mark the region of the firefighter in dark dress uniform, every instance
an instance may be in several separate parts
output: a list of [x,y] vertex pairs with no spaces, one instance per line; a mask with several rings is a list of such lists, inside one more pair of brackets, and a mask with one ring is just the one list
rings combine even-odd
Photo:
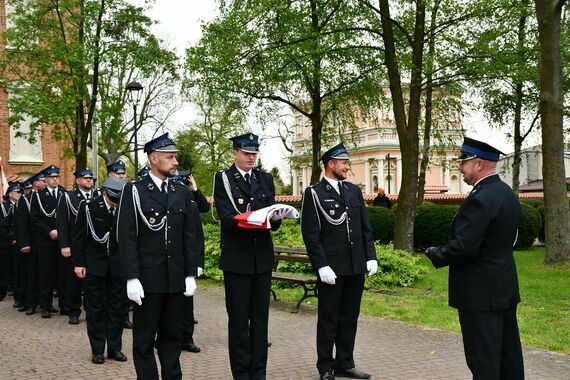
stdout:
[[24,256],[27,276],[25,304],[26,308],[26,315],[34,315],[39,304],[39,290],[38,245],[38,236],[32,232],[32,228],[30,215],[31,201],[38,191],[43,190],[47,185],[45,181],[43,171],[41,171],[28,178],[25,182],[25,186],[28,182],[31,187],[31,191],[27,194],[21,197],[18,202],[15,215],[16,233],[16,244],[18,249]]
[[449,265],[449,305],[458,310],[467,364],[476,380],[524,379],[523,359],[516,314],[517,305],[520,301],[517,273],[513,253],[513,247],[517,239],[520,210],[519,200],[510,187],[501,180],[496,172],[496,163],[502,153],[486,143],[465,137],[459,158],[459,168],[466,183],[474,187],[453,219],[450,239],[446,245],[428,248],[425,253],[437,269]]
[[43,171],[47,185],[43,190],[36,192],[31,201],[30,215],[31,223],[31,233],[37,237],[40,299],[41,317],[48,318],[58,310],[52,306],[53,298],[54,285],[59,295],[58,300],[61,313],[66,314],[68,307],[65,300],[62,278],[64,274],[63,258],[60,254],[58,244],[58,234],[56,222],[56,213],[59,200],[66,190],[59,185],[59,168],[52,165]]
[[[376,272],[378,267],[373,239],[361,190],[355,185],[345,181],[349,168],[349,155],[343,144],[339,144],[326,152],[321,158],[325,168],[324,178],[316,184],[305,189],[302,206],[302,233],[304,242],[313,267],[318,274],[318,291],[319,297],[317,331],[317,367],[321,380],[333,380],[335,375],[360,379],[369,379],[370,375],[357,369],[354,362],[353,353],[361,300],[364,286],[364,276],[367,271],[370,277]],[[333,358],[333,347],[337,349]]]
[[126,285],[121,273],[121,267],[120,258],[117,246],[114,221],[119,198],[126,181],[115,177],[108,177],[101,188],[101,194],[91,201],[83,200],[78,207],[78,213],[74,228],[72,252],[73,252],[74,272],[77,277],[85,280],[84,286],[87,328],[92,354],[92,361],[95,365],[104,363],[104,349],[107,344],[108,358],[123,362],[128,359],[122,352],[122,341],[123,323],[125,312]]
[[127,296],[136,303],[133,313],[133,358],[138,379],[158,379],[158,373],[154,352],[155,339],[163,379],[180,379],[182,375],[179,359],[182,346],[184,296],[192,296],[196,290],[197,252],[199,236],[195,213],[197,208],[192,207],[191,193],[189,189],[177,181],[169,181],[169,177],[175,176],[177,163],[176,156],[177,149],[173,141],[165,134],[145,144],[144,151],[148,154],[151,170],[146,177],[127,184],[122,193],[117,220],[117,237],[123,273],[127,283]]
[[[189,352],[197,353],[201,351],[200,347],[195,344],[193,337],[195,325],[196,322],[194,316],[194,297],[185,297],[184,312],[184,320],[183,343],[182,349]],[[178,179],[191,190],[192,198],[196,204],[199,212],[202,213],[207,213],[210,209],[210,205],[208,201],[201,191],[198,188],[192,174],[186,171],[179,171],[178,176],[172,177]],[[204,247],[203,245],[198,249],[197,272],[197,277],[200,277],[203,272],[204,264]],[[200,233],[203,235],[201,220],[198,218],[197,223],[200,229]]]
[[72,243],[73,230],[78,211],[78,206],[81,201],[89,201],[98,196],[98,191],[94,189],[94,184],[93,173],[89,168],[86,168],[75,171],[74,175],[76,179],[76,187],[73,191],[65,193],[60,199],[57,210],[57,216],[56,220],[58,235],[58,242],[61,254],[65,267],[64,279],[65,289],[65,294],[59,297],[65,296],[69,320],[69,324],[78,324],[81,311],[82,301],[81,297],[82,287],[82,282],[80,278],[75,275],[74,270],[75,264],[72,249],[71,251]]
[[[224,272],[226,307],[229,319],[228,327],[230,363],[234,379],[265,379],[266,373],[268,338],[268,323],[271,277],[274,261],[273,244],[270,231],[262,229],[248,229],[239,227],[234,217],[239,214],[260,209],[275,204],[275,190],[272,175],[254,168],[259,148],[258,136],[249,133],[232,138],[234,164],[228,169],[215,173],[214,203],[221,222],[221,254],[220,267]],[[272,230],[278,229],[281,221],[271,221]]]
[[9,185],[4,196],[4,203],[0,204],[0,301],[6,296],[8,289],[11,285],[15,302],[13,306],[16,308],[22,307],[22,288],[21,261],[17,251],[14,229],[14,213],[17,202],[21,194],[21,187],[19,183]]

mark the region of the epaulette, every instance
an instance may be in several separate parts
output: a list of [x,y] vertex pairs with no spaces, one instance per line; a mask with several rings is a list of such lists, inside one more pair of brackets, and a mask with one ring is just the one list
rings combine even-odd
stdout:
[[142,178],[138,178],[131,180],[130,183],[140,183],[142,180]]
[[173,183],[173,184],[180,185],[186,187],[186,186],[181,180],[177,179],[174,179],[169,181]]

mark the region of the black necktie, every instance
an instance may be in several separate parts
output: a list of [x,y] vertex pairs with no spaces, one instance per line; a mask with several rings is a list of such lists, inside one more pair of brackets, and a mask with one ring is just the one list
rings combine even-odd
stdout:
[[88,202],[90,198],[90,194],[89,193],[85,193],[85,197]]
[[54,190],[56,189],[52,190],[52,195],[54,198],[58,198],[56,196],[56,190]]
[[340,181],[338,183],[339,189],[339,193],[341,197],[341,198],[345,199],[345,193],[343,183],[344,182]]
[[166,181],[163,181],[161,185],[161,191],[163,195],[164,201],[167,202],[167,185]]
[[248,173],[247,172],[244,176],[245,180],[248,185],[250,184],[250,174]]

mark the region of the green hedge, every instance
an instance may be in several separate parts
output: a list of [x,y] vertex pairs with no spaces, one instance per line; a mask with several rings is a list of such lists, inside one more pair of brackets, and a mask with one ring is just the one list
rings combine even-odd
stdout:
[[423,250],[428,247],[446,244],[449,239],[452,220],[460,206],[452,205],[441,205],[437,206],[428,204],[417,207],[416,212],[416,216],[414,226],[414,245],[416,249]]
[[527,199],[521,201],[521,204],[524,203],[536,209],[543,207],[543,201],[541,200]]
[[395,214],[392,210],[382,207],[367,207],[366,209],[371,227],[374,240],[379,242],[382,244],[387,244],[393,241],[394,235]]
[[[383,286],[409,286],[428,269],[418,264],[420,258],[403,251],[395,250],[389,245],[383,245],[376,243],[377,258],[379,262],[379,270],[376,275],[366,279],[366,288],[377,288]],[[220,226],[206,222],[203,226],[205,237],[205,261],[204,276],[218,280],[223,280],[223,274],[219,267],[221,251],[220,246]],[[297,247],[304,247],[299,221],[295,220],[285,220],[279,230],[272,233],[274,246]],[[278,270],[295,273],[314,273],[310,265],[298,263],[280,262]],[[290,287],[291,283],[281,283],[279,287]]]
[[531,248],[535,240],[538,236],[541,226],[541,217],[539,212],[533,207],[528,204],[523,202],[521,205],[521,211],[518,232],[518,238],[515,247],[516,250],[522,250]]

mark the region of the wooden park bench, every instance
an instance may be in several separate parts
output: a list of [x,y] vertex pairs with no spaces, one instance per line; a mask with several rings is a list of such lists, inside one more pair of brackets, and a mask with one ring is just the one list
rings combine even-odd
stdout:
[[[301,248],[296,248],[274,247],[275,259],[274,269],[272,275],[272,279],[275,280],[285,281],[299,284],[303,287],[304,293],[295,306],[292,311],[292,313],[298,313],[301,303],[306,299],[312,297],[318,297],[317,288],[317,277],[313,275],[279,272],[278,266],[280,261],[301,263],[310,265],[310,260],[305,249]],[[276,294],[272,288],[271,292],[275,301],[277,300]]]

